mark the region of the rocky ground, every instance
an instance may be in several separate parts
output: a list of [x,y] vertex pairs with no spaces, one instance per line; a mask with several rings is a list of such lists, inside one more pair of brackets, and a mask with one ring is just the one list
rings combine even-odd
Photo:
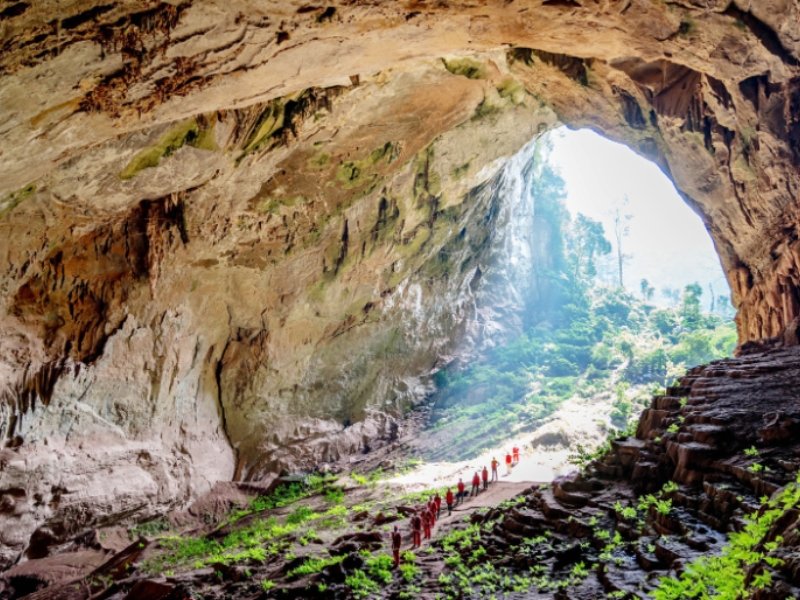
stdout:
[[[1,576],[0,593],[7,597],[91,599],[386,597],[396,598],[485,597],[503,593],[518,598],[690,598],[692,584],[730,586],[732,596],[782,600],[800,595],[800,546],[797,478],[800,423],[797,386],[800,349],[745,348],[742,356],[692,369],[678,384],[655,398],[642,415],[635,437],[614,440],[607,452],[581,472],[562,477],[547,485],[501,483],[450,518],[439,522],[434,542],[404,557],[404,568],[396,573],[389,568],[387,534],[393,523],[405,523],[409,508],[430,492],[390,487],[381,471],[349,478],[317,477],[308,488],[299,485],[250,500],[259,490],[224,485],[192,511],[133,531],[142,537],[130,544],[119,530],[105,528],[72,543],[64,552],[19,564]],[[661,577],[683,576],[656,592]]]

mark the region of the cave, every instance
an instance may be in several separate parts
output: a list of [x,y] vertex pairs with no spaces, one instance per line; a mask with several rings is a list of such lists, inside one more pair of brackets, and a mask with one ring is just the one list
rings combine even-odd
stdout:
[[[481,263],[496,234],[503,166],[530,141],[559,125],[590,128],[652,160],[668,175],[711,234],[736,307],[737,357],[691,370],[643,412],[636,435],[615,443],[590,471],[524,496],[515,506],[489,510],[486,551],[500,557],[509,544],[550,532],[561,544],[549,567],[583,575],[580,544],[603,546],[590,524],[616,519],[627,545],[636,537],[620,511],[642,495],[651,531],[662,532],[610,564],[589,560],[592,570],[572,591],[544,586],[549,597],[649,597],[659,576],[678,575],[689,560],[717,551],[767,495],[785,504],[795,491],[800,257],[797,210],[800,181],[800,7],[796,0],[682,2],[509,0],[270,2],[145,1],[0,3],[0,258],[0,432],[0,587],[0,594],[41,589],[38,597],[90,598],[106,582],[106,598],[185,597],[190,581],[142,573],[120,583],[139,546],[108,546],[109,529],[180,513],[219,519],[235,494],[266,492],[281,473],[303,473],[388,451],[409,427],[406,418],[425,396],[431,371],[466,327]],[[799,587],[792,505],[762,536],[772,554],[740,570],[747,593],[759,598],[796,597]],[[208,597],[310,597],[302,587],[261,585],[234,564],[210,568],[220,587]],[[446,584],[433,581],[415,597],[434,597]],[[332,575],[330,593],[350,597],[346,587]],[[339,575],[365,572],[342,559]],[[402,597],[396,581],[385,594]],[[523,568],[524,557],[502,568]]]

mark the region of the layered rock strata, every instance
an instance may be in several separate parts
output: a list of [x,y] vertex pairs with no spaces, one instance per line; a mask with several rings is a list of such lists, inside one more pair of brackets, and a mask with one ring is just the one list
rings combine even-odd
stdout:
[[317,6],[295,1],[93,2],[6,2],[0,5],[0,232],[0,426],[2,441],[0,563],[16,561],[31,548],[49,548],[104,519],[143,518],[194,498],[222,478],[258,479],[282,469],[335,461],[393,438],[402,412],[425,393],[425,378],[472,314],[473,288],[493,235],[503,162],[555,122],[592,127],[656,160],[701,215],[714,240],[733,289],[741,342],[782,334],[789,344],[797,343],[797,210],[800,145],[800,10],[794,1],[685,3],[478,2],[332,2]]
[[[693,369],[663,396],[656,396],[640,418],[636,436],[613,441],[611,451],[581,474],[567,476],[542,489],[532,488],[523,501],[509,509],[497,508],[474,520],[492,526],[480,539],[493,566],[524,574],[535,565],[549,582],[569,581],[575,565],[582,562],[589,570],[585,578],[561,590],[544,591],[544,598],[650,597],[662,577],[675,576],[697,558],[721,553],[730,533],[742,530],[744,517],[757,511],[764,501],[797,478],[800,413],[797,385],[799,349],[754,352]],[[799,596],[798,555],[800,514],[794,505],[758,541],[755,549],[778,561],[772,566],[760,559],[748,566],[747,583],[765,569],[770,574],[769,583],[752,597],[781,599]],[[441,591],[437,573],[431,572],[429,592]]]
[[[467,542],[444,548],[442,540],[448,532],[439,527],[430,549],[418,552],[414,596],[419,598],[462,597],[462,592],[448,585],[459,577],[458,566],[475,565],[475,555],[490,564],[499,581],[514,582],[515,575],[525,578],[527,586],[512,597],[575,599],[651,597],[661,578],[679,574],[696,559],[721,553],[731,533],[743,529],[744,519],[798,478],[800,417],[797,387],[799,348],[759,350],[694,369],[664,395],[656,396],[641,416],[636,436],[614,440],[608,453],[585,470],[528,491],[504,505],[471,515],[470,522],[481,527]],[[385,515],[354,515],[353,529],[327,548],[331,556],[345,556],[340,563],[316,573],[297,575],[290,572],[305,560],[273,551],[267,558],[150,576],[136,567],[157,546],[143,539],[116,554],[106,553],[103,565],[93,564],[108,546],[99,532],[72,546],[70,553],[19,565],[0,580],[11,596],[38,588],[35,599],[103,597],[137,600],[151,594],[163,599],[199,595],[205,598],[351,598],[352,592],[344,579],[365,566],[359,548],[387,551],[387,536],[379,530]],[[767,584],[750,596],[762,600],[793,598],[800,594],[800,510],[796,504],[780,510],[772,525],[754,542],[753,551],[765,554],[746,566],[745,581],[749,587],[756,576],[768,572]],[[397,575],[381,592],[381,598],[405,598],[410,584]],[[206,536],[217,541],[237,528],[225,521]],[[402,524],[411,507],[399,506],[390,518]],[[490,594],[476,579],[473,590],[477,596]],[[69,569],[80,568],[85,575],[72,580]],[[265,593],[259,581],[272,581],[275,587]],[[463,553],[455,568],[451,559],[453,551]],[[452,525],[463,530],[469,521]],[[316,548],[311,555],[326,557]],[[253,524],[246,518],[240,526]]]

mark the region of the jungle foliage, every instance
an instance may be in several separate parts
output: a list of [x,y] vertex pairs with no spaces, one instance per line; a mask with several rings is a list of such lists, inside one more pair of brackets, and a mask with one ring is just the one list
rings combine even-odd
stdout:
[[623,429],[634,413],[637,392],[642,403],[655,387],[663,387],[688,367],[731,355],[737,339],[733,324],[702,309],[703,290],[699,284],[689,284],[671,307],[659,308],[649,303],[651,287],[644,288],[641,299],[621,288],[602,285],[597,275],[598,259],[613,250],[600,223],[580,214],[572,219],[564,204],[564,181],[546,164],[534,180],[532,191],[536,201],[536,230],[547,240],[542,256],[536,257],[535,282],[538,297],[525,312],[523,330],[482,353],[468,365],[453,364],[436,373],[434,427],[459,427],[460,447],[472,456],[503,441],[512,430],[533,426],[555,411],[563,401],[577,394],[588,398],[609,389],[615,394],[612,424]]

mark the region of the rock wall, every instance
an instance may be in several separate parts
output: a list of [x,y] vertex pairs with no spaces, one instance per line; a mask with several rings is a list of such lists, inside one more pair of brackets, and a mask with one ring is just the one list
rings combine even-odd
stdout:
[[6,2],[0,5],[0,297],[0,426],[3,442],[0,513],[2,562],[26,552],[40,553],[81,528],[104,519],[141,518],[189,500],[221,478],[261,478],[280,469],[319,465],[392,439],[403,411],[424,393],[424,378],[473,313],[473,287],[495,235],[503,162],[555,122],[592,127],[656,160],[705,220],[732,285],[741,342],[779,335],[796,344],[798,164],[800,160],[800,9],[796,1],[672,3],[652,2],[332,2],[317,6],[291,1]]

